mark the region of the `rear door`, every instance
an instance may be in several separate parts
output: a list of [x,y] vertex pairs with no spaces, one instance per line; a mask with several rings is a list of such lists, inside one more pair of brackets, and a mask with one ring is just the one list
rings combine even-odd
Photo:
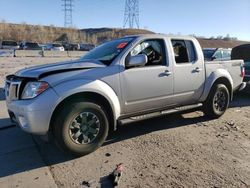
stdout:
[[190,40],[178,40],[172,39],[171,41],[173,49],[174,56],[173,60],[174,64],[174,96],[176,103],[183,105],[183,104],[187,104],[194,103],[198,101],[203,92],[205,78],[204,61],[202,57],[198,55],[197,49],[195,49],[194,41]]

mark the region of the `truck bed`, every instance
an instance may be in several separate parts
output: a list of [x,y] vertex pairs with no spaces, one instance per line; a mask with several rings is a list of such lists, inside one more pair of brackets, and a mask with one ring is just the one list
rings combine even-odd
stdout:
[[233,88],[233,90],[237,90],[240,86],[242,82],[242,78],[241,71],[242,67],[244,64],[243,60],[232,60],[228,61],[206,61],[205,63],[206,71],[206,75],[207,79],[209,79],[215,76],[213,72],[217,69],[221,69],[223,71],[227,70],[232,78]]

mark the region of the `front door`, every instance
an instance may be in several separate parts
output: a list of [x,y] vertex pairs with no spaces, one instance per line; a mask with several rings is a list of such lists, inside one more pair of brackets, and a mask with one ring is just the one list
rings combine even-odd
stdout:
[[125,111],[121,113],[133,113],[150,110],[154,110],[154,109],[168,106],[172,104],[173,86],[173,81],[172,66],[166,60],[166,48],[164,40],[160,39],[149,39],[141,42],[135,46],[126,59],[127,61],[131,57],[139,54],[143,54],[147,55],[148,61],[145,66],[141,67],[124,68],[120,75],[121,87],[123,103]]

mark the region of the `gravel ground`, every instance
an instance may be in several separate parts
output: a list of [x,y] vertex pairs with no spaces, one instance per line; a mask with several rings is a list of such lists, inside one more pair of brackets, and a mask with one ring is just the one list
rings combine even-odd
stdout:
[[[235,97],[228,110],[220,119],[212,120],[206,119],[200,111],[189,113],[171,115],[131,124],[119,128],[118,131],[111,135],[104,145],[95,152],[86,156],[79,158],[71,158],[57,149],[53,142],[45,143],[38,138],[34,137],[35,144],[42,158],[49,169],[55,182],[58,187],[85,187],[80,185],[83,181],[89,181],[92,187],[111,187],[107,177],[112,171],[115,168],[116,164],[123,163],[125,168],[120,182],[119,187],[206,187],[250,187],[250,98],[248,94],[238,94]],[[0,78],[8,73],[12,73],[21,68],[32,65],[52,62],[62,60],[53,58],[0,58]],[[4,86],[2,78],[0,81],[0,88]]]

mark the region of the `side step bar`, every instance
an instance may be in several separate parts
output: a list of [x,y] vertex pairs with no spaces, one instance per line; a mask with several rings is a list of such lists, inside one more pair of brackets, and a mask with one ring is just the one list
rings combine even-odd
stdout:
[[198,103],[198,104],[184,106],[175,108],[162,111],[155,112],[141,115],[137,116],[132,116],[128,118],[118,120],[118,123],[121,124],[121,125],[135,122],[152,118],[161,116],[175,113],[180,112],[187,111],[193,109],[200,108],[202,105],[202,103]]

